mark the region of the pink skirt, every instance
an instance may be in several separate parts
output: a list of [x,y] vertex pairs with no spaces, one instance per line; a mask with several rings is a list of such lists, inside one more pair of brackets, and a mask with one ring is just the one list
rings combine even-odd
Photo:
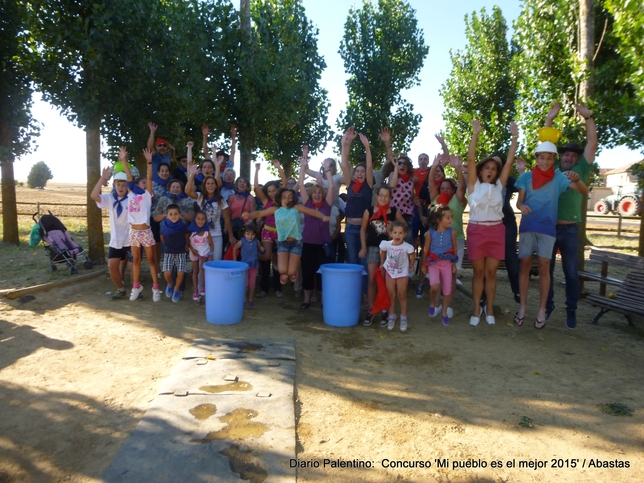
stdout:
[[466,240],[467,246],[467,255],[469,260],[476,260],[484,258],[492,258],[498,260],[504,260],[505,256],[505,226],[501,223],[491,226],[471,224],[467,226]]

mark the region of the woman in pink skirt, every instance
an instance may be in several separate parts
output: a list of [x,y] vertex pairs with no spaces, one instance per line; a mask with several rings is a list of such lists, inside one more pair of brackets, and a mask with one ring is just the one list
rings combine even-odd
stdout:
[[[496,273],[500,260],[504,260],[505,252],[505,228],[502,222],[503,192],[514,162],[514,157],[517,149],[518,127],[513,121],[510,125],[512,140],[505,165],[502,167],[501,157],[496,156],[488,157],[476,163],[476,147],[479,134],[482,130],[479,120],[472,121],[473,133],[468,153],[468,182],[469,222],[467,228],[467,245],[468,257],[473,267],[473,280],[472,284],[473,300],[473,312],[470,318],[470,325],[475,326],[479,325],[481,315],[484,311],[486,321],[490,326],[495,324],[493,309],[496,287]],[[480,307],[480,301],[484,289],[487,299],[487,307]]]

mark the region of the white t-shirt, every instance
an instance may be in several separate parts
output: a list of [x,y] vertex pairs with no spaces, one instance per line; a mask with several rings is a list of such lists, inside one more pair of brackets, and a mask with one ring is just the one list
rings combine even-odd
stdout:
[[[340,208],[340,201],[339,192],[341,184],[343,184],[344,180],[344,174],[336,174],[332,176],[334,187],[334,195],[333,206]],[[329,185],[327,179],[323,175],[322,183],[327,190]]]
[[217,236],[222,237],[221,222],[222,210],[228,208],[228,204],[225,200],[221,199],[221,206],[216,202],[202,206],[204,200],[203,196],[200,192],[197,199],[197,203],[201,209],[205,212],[207,219],[210,233],[213,237]]
[[152,200],[152,196],[147,190],[142,194],[135,194],[134,192],[130,192],[128,196],[128,222],[131,224],[145,224],[149,226],[151,213]]
[[501,181],[497,180],[496,184],[482,183],[477,179],[473,193],[468,193],[468,202],[470,207],[469,220],[479,222],[492,221],[500,221],[503,217],[503,187]]
[[413,246],[406,242],[404,242],[400,245],[394,246],[392,240],[386,240],[381,242],[379,248],[387,253],[385,262],[383,266],[392,279],[407,277],[409,274],[409,269],[410,265],[409,260],[409,255],[415,251]]
[[109,210],[110,229],[110,236],[109,247],[119,249],[129,245],[129,238],[130,226],[128,222],[128,197],[124,200],[120,202],[123,210],[120,216],[117,216],[117,206],[114,206],[115,199],[112,194],[100,194],[101,201],[96,203],[97,207],[101,209],[105,209]]

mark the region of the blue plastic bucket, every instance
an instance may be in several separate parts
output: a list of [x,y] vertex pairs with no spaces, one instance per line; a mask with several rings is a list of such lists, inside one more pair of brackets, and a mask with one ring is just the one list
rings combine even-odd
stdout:
[[347,264],[332,263],[321,265],[319,272],[322,276],[322,285],[323,313],[324,321],[328,326],[345,327],[357,325],[360,318],[360,309],[362,297],[362,279],[364,272],[364,266],[355,264]]
[[207,323],[220,325],[229,325],[241,322],[243,314],[244,297],[248,264],[241,262],[220,260],[222,261],[212,261],[204,263],[206,297],[205,295]]

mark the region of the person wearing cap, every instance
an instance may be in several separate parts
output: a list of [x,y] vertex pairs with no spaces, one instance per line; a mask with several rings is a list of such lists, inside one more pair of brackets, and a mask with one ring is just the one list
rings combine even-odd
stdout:
[[152,161],[152,169],[153,173],[157,173],[160,165],[165,164],[170,168],[172,162],[175,149],[174,146],[169,143],[164,138],[157,137],[155,141],[155,134],[158,127],[154,122],[149,122],[148,124],[150,132],[147,144],[147,149],[153,152]]
[[[561,256],[561,261],[566,283],[566,326],[570,329],[576,328],[576,312],[579,296],[578,254],[579,236],[579,225],[582,220],[582,210],[585,209],[586,197],[577,192],[569,190],[560,195],[557,216],[556,239],[551,258],[550,269],[551,278],[548,299],[546,305],[546,321],[556,309],[554,302],[554,289],[553,274],[558,250]],[[595,122],[589,109],[584,104],[578,104],[574,107],[585,122],[587,142],[585,148],[570,142],[563,146],[558,148],[560,158],[554,169],[564,172],[569,170],[577,173],[582,181],[587,184],[598,146],[598,138]],[[552,106],[547,116],[545,126],[551,127],[560,109],[560,105],[557,101]]]
[[130,227],[128,220],[128,199],[127,176],[125,172],[119,172],[114,175],[112,192],[108,194],[101,194],[102,187],[108,185],[108,181],[112,174],[110,167],[106,167],[90,195],[91,199],[95,201],[98,208],[109,210],[110,230],[110,237],[108,255],[108,268],[110,276],[117,289],[116,293],[112,295],[112,300],[126,299],[126,292],[124,284],[125,269],[129,263],[131,271],[132,258],[129,241]]
[[526,315],[531,266],[533,253],[537,251],[539,271],[539,306],[534,327],[538,329],[544,328],[546,324],[546,304],[550,287],[550,262],[556,239],[557,214],[560,195],[569,188],[585,195],[589,192],[587,187],[579,178],[579,174],[569,170],[564,172],[555,171],[554,167],[557,151],[555,144],[549,141],[544,141],[535,148],[536,164],[531,172],[527,172],[520,176],[515,185],[519,190],[517,205],[522,214],[520,229],[519,251],[520,267],[519,286],[521,304],[514,317],[514,324],[522,326]]

